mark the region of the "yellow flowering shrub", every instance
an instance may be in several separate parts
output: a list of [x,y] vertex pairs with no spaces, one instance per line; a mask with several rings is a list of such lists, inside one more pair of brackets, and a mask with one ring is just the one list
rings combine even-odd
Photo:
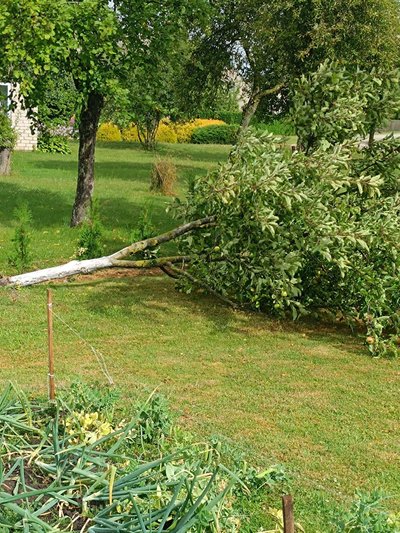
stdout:
[[127,142],[139,142],[138,130],[135,124],[131,124],[130,126],[122,130],[122,139]]
[[[174,128],[174,125],[167,120],[163,120],[160,125],[157,133],[156,140],[157,142],[170,143],[178,143],[177,135]],[[133,122],[129,127],[125,128],[122,132],[122,137],[124,141],[129,142],[139,142],[139,137],[137,127]]]
[[157,132],[156,139],[157,142],[170,143],[178,143],[178,138],[174,128],[174,125],[168,121],[162,121]]
[[[165,118],[161,123],[157,132],[156,141],[163,143],[190,143],[193,132],[196,128],[214,125],[225,125],[225,121],[214,119],[195,119],[191,121],[183,123],[174,123]],[[121,141],[132,142],[139,142],[138,130],[134,123],[122,130],[122,133],[116,125],[109,123],[105,123],[100,126],[97,138],[99,140],[117,142]]]
[[104,123],[100,125],[97,134],[97,140],[101,141],[114,142],[122,142],[122,135],[120,130],[115,124],[109,123]]

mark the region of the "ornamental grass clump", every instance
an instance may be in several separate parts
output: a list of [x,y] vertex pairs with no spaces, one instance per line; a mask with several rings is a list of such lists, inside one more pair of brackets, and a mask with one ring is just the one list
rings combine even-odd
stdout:
[[155,161],[152,169],[150,190],[156,192],[160,193],[166,196],[175,196],[175,187],[177,179],[177,169],[175,164],[169,159],[159,159]]

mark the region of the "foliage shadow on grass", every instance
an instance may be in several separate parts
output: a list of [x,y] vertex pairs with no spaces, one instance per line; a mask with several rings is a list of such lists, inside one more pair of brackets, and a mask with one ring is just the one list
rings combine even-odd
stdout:
[[[143,185],[143,182],[148,181],[150,189],[151,166],[153,161],[152,159],[147,163],[139,163],[134,161],[130,162],[122,162],[116,161],[97,161],[95,167],[97,182],[105,180],[115,179]],[[76,163],[67,160],[63,161],[42,161],[31,162],[31,166],[48,170],[67,172],[76,171]],[[181,162],[177,164],[180,173],[181,185],[185,184],[185,179],[189,174],[192,176],[199,175],[203,175],[207,172],[206,168],[199,166],[193,166],[189,161],[187,166]]]
[[[129,317],[139,313],[143,321],[152,324],[155,312],[168,318],[172,311],[182,317],[182,327],[185,320],[190,320],[190,315],[199,315],[205,318],[212,326],[211,335],[223,334],[244,335],[250,339],[259,336],[260,332],[265,331],[281,336],[290,335],[297,335],[322,345],[328,344],[333,348],[340,351],[358,356],[368,357],[368,353],[348,327],[344,325],[307,319],[296,322],[274,319],[264,314],[241,311],[236,311],[217,299],[201,292],[194,292],[188,295],[177,292],[172,283],[168,285],[168,290],[165,290],[165,282],[157,276],[141,276],[113,278],[110,272],[110,278],[97,281],[82,282],[87,286],[97,285],[103,283],[101,299],[98,294],[89,293],[84,303],[90,312],[102,316],[106,316],[109,308],[117,309],[122,316]],[[150,299],[143,301],[140,296],[144,288],[151,295]],[[140,286],[135,296],[135,285],[140,278]],[[77,288],[83,284],[80,280],[73,285]],[[172,305],[177,311],[171,309]]]
[[[33,227],[39,229],[51,226],[59,226],[62,221],[68,221],[72,205],[67,202],[64,196],[56,192],[50,192],[39,189],[30,189],[21,187],[14,183],[1,183],[0,190],[0,205],[3,207],[0,210],[0,224],[8,227],[13,226],[14,221],[13,210],[23,203],[27,204],[32,213],[33,219]],[[3,208],[7,205],[7,209]]]

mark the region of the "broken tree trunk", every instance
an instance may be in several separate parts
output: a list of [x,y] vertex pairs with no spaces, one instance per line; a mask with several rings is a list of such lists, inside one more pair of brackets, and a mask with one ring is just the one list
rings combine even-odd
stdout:
[[75,260],[63,265],[5,278],[0,278],[0,285],[5,286],[28,286],[59,279],[67,278],[76,275],[93,273],[99,270],[110,268],[142,268],[159,267],[173,263],[184,263],[190,261],[190,257],[183,256],[159,258],[146,260],[126,260],[126,258],[150,248],[156,247],[162,244],[173,240],[181,236],[194,230],[209,226],[215,222],[215,217],[209,216],[183,225],[161,235],[137,242],[133,243],[125,248],[109,256],[99,258],[80,261]]

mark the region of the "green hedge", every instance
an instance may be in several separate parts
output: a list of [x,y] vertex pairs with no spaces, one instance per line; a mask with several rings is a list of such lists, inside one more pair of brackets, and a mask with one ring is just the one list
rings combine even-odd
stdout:
[[278,119],[271,122],[265,123],[255,123],[254,126],[257,130],[265,131],[266,130],[270,133],[275,135],[286,136],[290,136],[295,135],[295,130],[293,124],[287,120]]
[[191,142],[195,144],[235,144],[237,140],[237,137],[239,125],[235,124],[228,124],[226,125],[214,125],[196,128],[192,133]]
[[242,113],[240,112],[219,112],[215,118],[222,120],[228,124],[240,124],[242,120]]

